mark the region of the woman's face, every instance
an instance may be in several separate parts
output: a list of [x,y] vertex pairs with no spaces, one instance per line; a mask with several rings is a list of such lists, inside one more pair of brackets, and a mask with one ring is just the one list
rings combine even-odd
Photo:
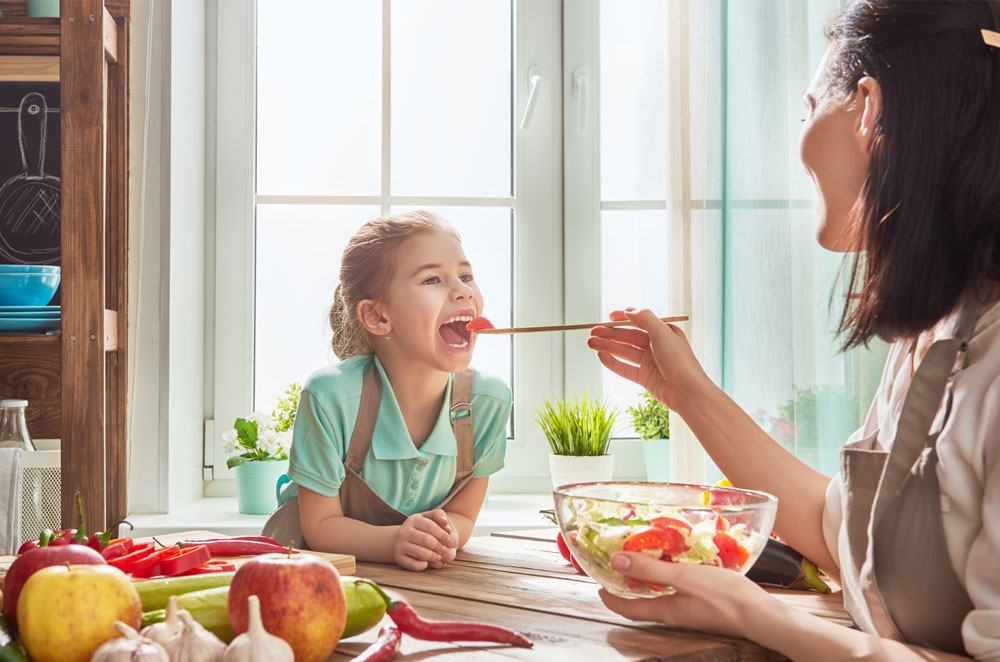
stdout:
[[828,90],[825,73],[829,54],[828,49],[804,97],[807,109],[800,138],[800,159],[815,183],[819,198],[817,239],[820,245],[832,251],[845,252],[858,249],[858,206],[863,184],[869,167],[871,146],[881,101],[877,82],[871,78],[862,78],[852,98],[841,99],[835,91]]

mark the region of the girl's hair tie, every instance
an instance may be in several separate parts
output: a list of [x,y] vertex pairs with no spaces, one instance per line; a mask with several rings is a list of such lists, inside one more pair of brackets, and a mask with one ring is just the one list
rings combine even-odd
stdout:
[[981,29],[982,40],[988,45],[1000,49],[1000,32],[998,32],[986,29]]

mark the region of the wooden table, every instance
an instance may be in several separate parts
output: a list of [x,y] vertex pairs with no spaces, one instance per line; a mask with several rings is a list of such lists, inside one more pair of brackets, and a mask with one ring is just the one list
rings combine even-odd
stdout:
[[[556,528],[473,538],[459,554],[455,563],[441,570],[416,573],[393,566],[358,562],[357,575],[375,580],[408,600],[422,615],[434,619],[482,620],[521,631],[536,643],[533,650],[484,645],[458,646],[403,638],[400,659],[415,660],[429,658],[485,660],[587,660],[591,662],[611,662],[615,660],[774,660],[782,657],[751,642],[668,629],[664,626],[634,623],[610,611],[600,602],[595,581],[577,574],[560,556],[554,543]],[[829,595],[777,589],[769,589],[778,599],[842,625],[851,625],[839,593]],[[349,660],[377,637],[377,629],[340,644],[330,660]]]

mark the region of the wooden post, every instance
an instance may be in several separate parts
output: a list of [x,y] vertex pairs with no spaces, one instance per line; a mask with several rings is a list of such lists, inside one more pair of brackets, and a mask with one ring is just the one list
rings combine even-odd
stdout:
[[103,319],[105,306],[105,198],[106,158],[105,111],[107,96],[105,73],[104,9],[102,0],[61,0],[60,38],[62,205],[61,220],[62,270],[62,375],[61,462],[62,516],[64,527],[75,521],[74,493],[83,495],[90,529],[104,529],[106,520],[105,414],[106,386]]
[[116,330],[117,340],[114,350],[107,353],[107,442],[106,451],[107,519],[110,526],[127,516],[128,465],[127,432],[128,282],[128,169],[129,159],[128,138],[129,126],[128,115],[129,79],[128,60],[129,42],[127,18],[119,18],[114,20],[117,25],[117,64],[108,67],[108,116],[107,239],[106,244],[107,266],[107,306],[117,313],[113,316],[116,329],[106,329],[106,337]]

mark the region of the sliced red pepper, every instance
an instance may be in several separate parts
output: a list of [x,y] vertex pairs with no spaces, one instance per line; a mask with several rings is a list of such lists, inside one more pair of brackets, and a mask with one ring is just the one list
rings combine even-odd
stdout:
[[137,569],[142,570],[149,566],[146,562],[151,556],[153,559],[153,564],[155,564],[157,552],[154,543],[143,543],[134,546],[130,552],[121,556],[115,558],[107,559],[109,565],[116,567],[126,573],[134,573]]
[[651,525],[656,528],[665,529],[669,529],[667,528],[678,530],[690,535],[692,528],[690,524],[682,520],[668,517],[659,517],[651,520]]
[[466,325],[466,329],[473,332],[476,332],[484,330],[495,329],[494,325],[487,318],[479,316],[475,318]]
[[201,545],[189,547],[168,547],[161,551],[158,561],[160,573],[167,576],[174,576],[182,574],[211,560],[211,555],[207,546]]
[[125,555],[134,549],[134,541],[130,538],[118,538],[110,541],[108,545],[104,548],[100,552],[105,559],[114,559]]
[[722,532],[730,530],[730,524],[728,520],[722,515],[718,513],[716,520],[716,531]]
[[713,540],[718,550],[718,556],[724,567],[731,569],[738,569],[745,564],[749,556],[749,552],[734,538],[728,534],[723,532],[719,532],[713,536]]
[[237,569],[233,563],[220,559],[214,559],[180,574],[184,576],[229,572],[233,572]]
[[662,585],[650,582],[646,582],[629,577],[625,577],[625,583],[629,588],[636,589],[645,587],[655,591],[663,591],[665,587]]

